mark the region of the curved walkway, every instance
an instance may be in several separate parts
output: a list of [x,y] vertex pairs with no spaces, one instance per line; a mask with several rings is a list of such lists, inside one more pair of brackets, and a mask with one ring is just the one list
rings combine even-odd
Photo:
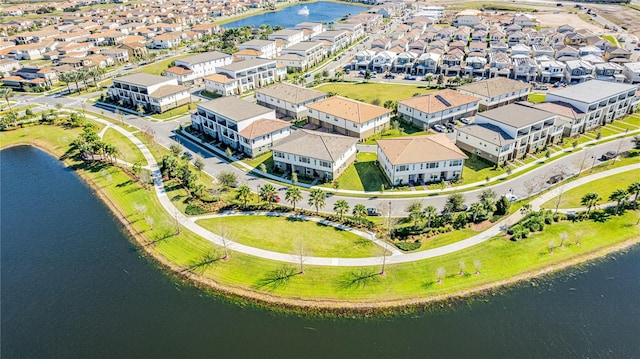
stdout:
[[[518,211],[485,231],[467,239],[451,244],[433,249],[401,255],[396,254],[386,257],[348,258],[305,257],[305,263],[309,265],[330,266],[362,266],[381,265],[386,259],[386,263],[404,263],[426,259],[451,253],[468,248],[486,241],[500,233],[506,224],[516,223],[523,216]],[[107,121],[91,116],[87,116],[91,119],[104,124],[109,124],[116,130],[122,134],[138,147],[149,164],[148,168],[152,171],[154,186],[158,199],[165,211],[175,216],[181,225],[201,237],[219,246],[225,245],[221,237],[199,226],[190,218],[181,213],[172,203],[165,191],[160,170],[156,161],[146,146],[135,136],[122,128]],[[226,240],[227,248],[238,252],[271,260],[292,263],[299,263],[299,258],[294,255],[265,250]],[[640,164],[635,164],[605,171],[578,179],[562,186],[565,191],[600,178],[634,169],[640,168]],[[558,195],[560,190],[556,188],[531,201],[532,209],[538,209],[541,204]]]

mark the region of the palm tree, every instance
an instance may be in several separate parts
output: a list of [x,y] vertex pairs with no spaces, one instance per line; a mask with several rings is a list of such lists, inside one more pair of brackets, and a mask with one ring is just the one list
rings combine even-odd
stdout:
[[333,209],[342,221],[344,214],[348,212],[350,208],[349,209],[349,205],[347,201],[343,199],[341,199],[335,202]]
[[627,190],[630,196],[631,195],[635,195],[633,203],[633,208],[635,209],[637,208],[637,204],[638,198],[640,194],[640,182],[635,182],[631,184],[630,184]]
[[88,90],[87,81],[87,80],[89,77],[88,71],[84,69],[81,69],[77,71],[78,80],[83,81],[85,90]]
[[352,214],[355,218],[360,219],[364,218],[367,214],[367,211],[365,205],[361,204],[356,204],[353,209]]
[[75,72],[71,72],[67,73],[69,77],[70,81],[74,82],[75,83],[77,92],[80,93],[79,82],[80,81],[81,81],[80,75],[79,73],[74,71]]
[[295,186],[293,186],[288,188],[285,194],[285,198],[288,202],[292,204],[294,212],[296,209],[296,203],[297,203],[302,200],[302,194],[300,188]]
[[524,216],[526,217],[532,210],[532,205],[530,204],[524,204],[520,209],[520,213]]
[[598,194],[594,192],[591,192],[586,194],[582,197],[581,202],[582,205],[587,207],[588,209],[587,214],[589,214],[592,207],[595,207],[597,204],[601,199],[601,198]]
[[319,215],[319,209],[324,207],[326,204],[326,195],[324,191],[320,189],[316,188],[311,190],[308,202],[309,205],[315,207],[316,209],[316,215]]
[[469,210],[470,210],[472,218],[472,222],[476,222],[477,217],[483,214],[485,210],[484,204],[480,202],[476,202],[471,205]]
[[276,200],[277,194],[276,188],[275,188],[272,184],[268,183],[266,184],[260,188],[260,194],[259,192],[260,197],[263,201],[267,201],[269,208],[272,209],[272,205],[275,200]]
[[238,198],[242,199],[243,203],[243,208],[246,208],[249,197],[251,194],[251,190],[248,185],[244,184],[240,186],[239,186],[237,190],[237,194]]
[[8,108],[9,106],[9,111],[13,113],[13,109],[12,108],[9,100],[14,94],[12,89],[7,87],[3,87],[1,88],[0,89],[0,95],[7,103]]
[[428,81],[429,88],[431,85],[431,81],[432,83],[434,76],[432,74],[428,74],[430,75],[425,76],[425,80]]
[[622,189],[617,189],[610,195],[609,200],[618,202],[617,203],[615,213],[617,215],[621,206],[627,199],[629,195],[629,194],[626,190]]
[[427,220],[427,227],[430,227],[431,225],[432,218],[436,215],[437,211],[437,210],[434,206],[430,206],[430,205],[424,208],[424,215]]
[[71,94],[70,86],[69,85],[72,81],[69,75],[69,73],[62,73],[59,75],[59,79],[60,81],[65,83],[68,89],[68,93]]
[[409,213],[409,218],[413,221],[415,229],[416,228],[417,228],[419,220],[420,221],[423,217],[424,219],[424,213],[422,208],[422,204],[418,201],[412,201],[407,207],[405,211]]

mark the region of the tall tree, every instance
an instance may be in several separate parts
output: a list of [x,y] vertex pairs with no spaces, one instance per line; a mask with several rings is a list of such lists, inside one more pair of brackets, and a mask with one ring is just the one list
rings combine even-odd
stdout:
[[427,220],[427,227],[429,227],[430,229],[431,225],[432,219],[436,216],[437,210],[434,206],[429,205],[424,208],[424,215]]
[[352,212],[352,214],[355,218],[360,219],[364,218],[367,214],[367,211],[365,205],[361,204],[356,204],[353,209]]
[[341,199],[335,202],[333,209],[342,221],[344,214],[348,212],[350,208],[349,209],[349,205],[347,201],[343,199]]
[[324,191],[318,188],[311,190],[308,202],[309,205],[315,207],[316,211],[316,215],[319,215],[319,209],[324,207],[326,204],[326,195]]
[[414,229],[418,227],[418,223],[424,218],[424,214],[422,206],[422,203],[418,201],[413,201],[407,206],[408,207],[404,210],[409,213],[409,218],[413,221],[414,225]]
[[633,203],[633,208],[636,209],[637,207],[638,198],[640,194],[640,182],[635,182],[631,184],[630,184],[627,190],[630,195],[635,195]]
[[246,208],[248,200],[251,194],[251,190],[248,185],[244,184],[237,189],[237,193],[238,197],[242,200],[243,204],[243,208]]
[[0,90],[0,95],[6,102],[10,112],[13,112],[13,110],[9,101],[12,96],[13,98],[14,93],[12,89],[8,87],[1,87]]
[[591,209],[596,206],[601,199],[601,198],[598,194],[594,192],[591,192],[586,194],[582,197],[581,202],[582,205],[587,207],[588,209],[587,214],[589,214]]
[[609,200],[618,202],[617,203],[615,208],[615,212],[616,216],[618,214],[620,209],[629,196],[629,193],[624,189],[617,189],[610,195]]
[[275,202],[277,195],[277,191],[275,187],[271,184],[267,183],[260,188],[260,192],[259,195],[261,199],[261,200],[266,201],[270,209],[272,209],[273,203]]
[[296,209],[296,204],[302,200],[302,194],[300,188],[295,186],[293,186],[288,188],[285,194],[285,200],[292,204],[294,212]]

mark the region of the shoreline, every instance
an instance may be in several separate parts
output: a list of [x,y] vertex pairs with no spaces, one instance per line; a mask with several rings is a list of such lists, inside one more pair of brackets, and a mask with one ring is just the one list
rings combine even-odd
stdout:
[[[292,313],[302,313],[314,315],[341,316],[352,316],[356,315],[373,316],[389,314],[398,314],[408,311],[422,310],[490,293],[500,289],[509,289],[521,284],[528,280],[547,277],[568,268],[588,263],[613,253],[625,251],[640,243],[640,237],[635,237],[582,254],[565,261],[517,274],[510,278],[480,285],[472,288],[431,296],[418,298],[376,301],[365,300],[361,301],[353,301],[284,297],[233,286],[223,285],[213,280],[185,270],[185,268],[172,262],[154,250],[145,236],[137,231],[129,222],[118,205],[82,170],[75,172],[91,189],[95,194],[109,209],[122,225],[135,246],[139,248],[166,273],[201,289],[240,303],[247,303],[272,310],[280,310]],[[55,157],[63,163],[66,168],[70,168],[69,162],[48,145],[34,142],[16,143],[1,147],[0,150],[17,146],[33,146]]]

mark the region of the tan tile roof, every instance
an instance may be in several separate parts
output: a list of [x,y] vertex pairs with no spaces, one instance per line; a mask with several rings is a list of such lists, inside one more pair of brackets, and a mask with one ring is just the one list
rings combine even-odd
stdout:
[[307,105],[307,108],[312,109],[338,117],[356,123],[364,123],[381,116],[391,113],[391,110],[385,108],[346,98],[339,96],[335,96]]
[[284,128],[288,128],[290,125],[289,123],[281,120],[271,119],[258,119],[248,126],[239,132],[238,135],[247,139],[252,139],[269,134]]
[[236,52],[235,55],[246,56],[258,56],[262,55],[262,52],[257,50],[251,49],[244,49]]
[[437,135],[410,136],[386,139],[378,139],[377,142],[380,149],[384,154],[392,165],[442,161],[460,159],[465,159],[468,157],[443,134],[435,134]]
[[224,83],[234,82],[236,80],[224,74],[213,74],[204,78],[205,80],[209,80],[213,82]]
[[174,94],[184,92],[189,90],[186,87],[178,85],[165,85],[160,87],[155,91],[150,94],[149,93],[149,97],[156,98],[161,98]]
[[179,66],[176,66],[169,68],[165,71],[171,73],[178,75],[182,75],[186,74],[193,73],[193,71]]
[[[416,109],[425,113],[436,113],[451,108],[479,101],[476,97],[460,93],[456,91],[448,89],[443,90],[432,93],[414,97],[399,101],[397,103]],[[447,101],[448,105],[438,98],[439,97]]]
[[341,157],[358,142],[358,138],[301,129],[293,131],[291,135],[279,141],[273,146],[272,150],[278,151],[330,161],[334,163]]
[[479,95],[488,98],[495,97],[503,94],[523,90],[532,86],[521,81],[499,77],[494,78],[467,84],[459,87],[459,89]]

